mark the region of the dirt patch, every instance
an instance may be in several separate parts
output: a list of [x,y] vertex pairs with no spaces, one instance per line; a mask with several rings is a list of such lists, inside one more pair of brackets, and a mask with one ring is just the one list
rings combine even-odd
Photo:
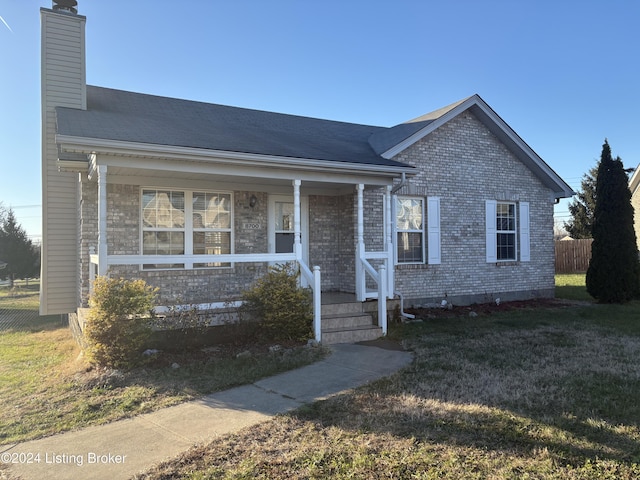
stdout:
[[401,343],[395,340],[390,339],[387,337],[382,337],[376,340],[359,342],[357,344],[359,345],[376,347],[388,350],[402,351],[406,350]]
[[405,312],[415,315],[417,320],[418,319],[450,318],[476,316],[485,316],[493,314],[525,309],[553,308],[557,308],[575,305],[577,303],[561,299],[541,298],[528,300],[504,302],[498,302],[478,304],[474,304],[466,306],[457,306],[449,304],[445,307],[427,308],[407,308]]

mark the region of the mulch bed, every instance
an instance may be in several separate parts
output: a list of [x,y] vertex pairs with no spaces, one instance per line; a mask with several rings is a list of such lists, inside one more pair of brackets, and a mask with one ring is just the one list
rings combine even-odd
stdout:
[[561,299],[543,298],[529,300],[492,303],[474,304],[466,306],[456,306],[452,305],[444,308],[408,308],[405,312],[415,315],[417,319],[428,319],[447,318],[466,317],[473,316],[473,312],[478,316],[486,316],[492,314],[525,309],[548,308],[555,308],[568,306],[576,303]]

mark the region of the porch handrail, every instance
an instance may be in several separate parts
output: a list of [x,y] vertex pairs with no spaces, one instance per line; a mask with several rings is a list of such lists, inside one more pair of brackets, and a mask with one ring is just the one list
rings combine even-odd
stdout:
[[[361,256],[359,260],[364,269],[364,271],[370,275],[377,285],[378,317],[378,325],[381,327],[383,335],[387,335],[387,308],[386,304],[387,296],[387,279],[385,262],[388,258],[385,252],[366,252]],[[367,259],[373,259],[373,258],[385,260],[377,272]],[[369,254],[376,254],[378,253],[384,253],[384,255],[378,256]]]
[[[295,261],[299,264],[301,273],[312,288],[313,296],[314,333],[316,342],[321,342],[321,274],[319,266],[314,266],[312,271],[304,261],[296,259],[295,253],[254,253],[250,254],[229,254],[207,255],[107,255],[106,265],[131,265],[154,264],[189,263],[237,263],[260,262],[286,262]],[[90,248],[89,263],[89,271],[90,289],[92,289],[96,274],[96,268],[100,263],[100,256],[95,253],[95,249]]]
[[367,257],[366,256],[363,258],[361,258],[361,262],[365,270],[372,278],[376,283],[376,284],[379,283],[379,274],[369,262]]
[[[107,255],[107,265],[130,265],[153,264],[190,263],[232,263],[236,262],[240,263],[253,262],[283,262],[296,261],[295,253],[253,253],[251,254],[226,254],[204,255],[117,255],[111,254]],[[99,259],[97,255],[92,255],[92,261],[96,260],[96,264]]]
[[313,315],[314,335],[315,339],[319,344],[321,341],[321,278],[320,267],[316,265],[313,268],[313,273],[303,260],[298,260],[298,265],[299,263],[301,273],[311,287],[313,295]]

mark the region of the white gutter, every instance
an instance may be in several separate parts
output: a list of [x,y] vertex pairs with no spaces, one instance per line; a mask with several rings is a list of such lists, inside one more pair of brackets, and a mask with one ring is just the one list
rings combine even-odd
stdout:
[[334,161],[269,155],[198,148],[152,144],[60,135],[56,135],[56,142],[68,152],[89,154],[94,153],[101,153],[115,155],[154,158],[168,158],[199,162],[216,163],[232,163],[236,165],[240,165],[287,168],[301,170],[328,170],[346,172],[360,172],[377,175],[397,175],[415,172],[415,168],[407,166],[396,166],[352,163],[348,161]]

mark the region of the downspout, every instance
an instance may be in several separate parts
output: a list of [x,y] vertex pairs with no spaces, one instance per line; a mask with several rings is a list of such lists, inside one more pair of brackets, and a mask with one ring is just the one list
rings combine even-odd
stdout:
[[415,315],[404,312],[404,299],[402,293],[398,292],[399,291],[394,291],[394,295],[397,295],[400,299],[400,315],[403,317],[410,319],[415,319]]
[[[394,290],[394,295],[397,295],[400,299],[400,315],[405,318],[411,319],[415,319],[415,315],[404,312],[404,299],[402,293]],[[391,190],[391,195],[395,194],[402,188],[407,184],[406,175],[405,173],[401,173],[401,182],[397,185]]]
[[405,172],[401,173],[401,182],[392,189],[391,192],[392,195],[396,194],[397,192],[407,184],[406,176]]

